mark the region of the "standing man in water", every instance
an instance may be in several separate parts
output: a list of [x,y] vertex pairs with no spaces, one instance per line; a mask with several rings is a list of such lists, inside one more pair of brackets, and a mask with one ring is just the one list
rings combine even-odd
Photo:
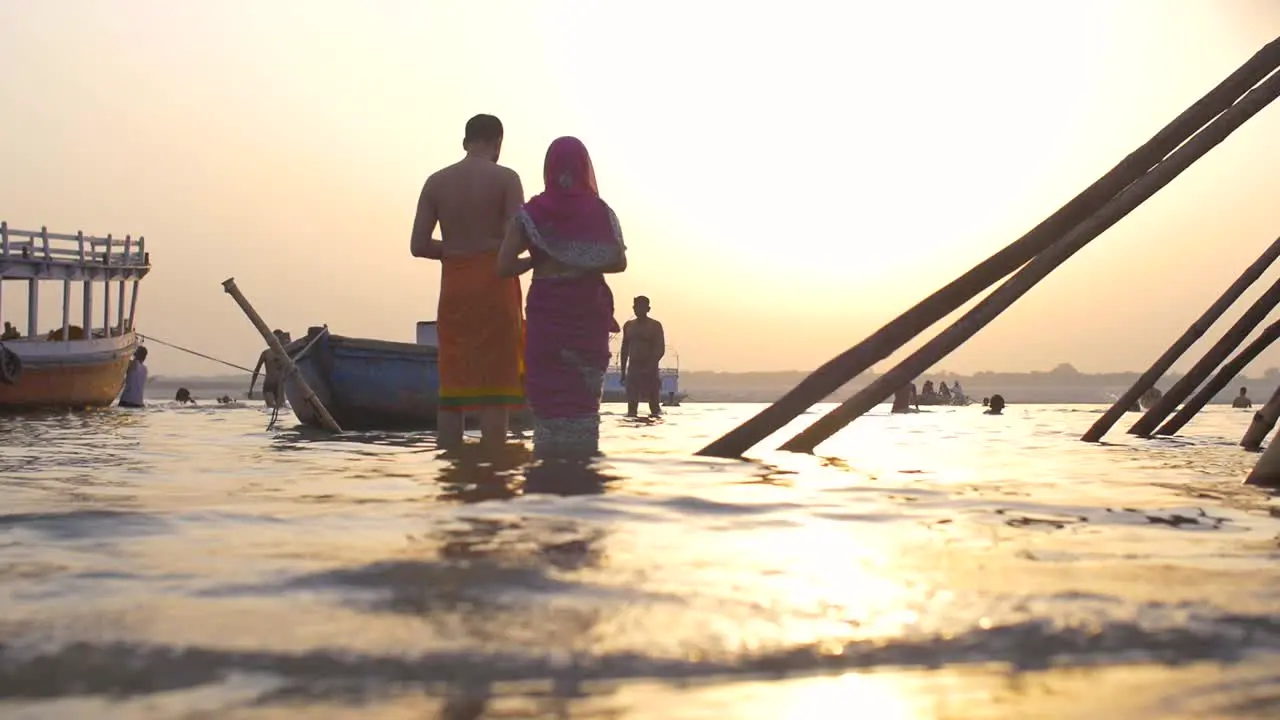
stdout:
[[623,337],[620,353],[620,375],[626,389],[629,417],[637,417],[639,401],[647,398],[651,416],[661,416],[660,401],[661,384],[659,370],[659,362],[665,354],[665,339],[663,327],[659,321],[649,316],[650,302],[646,296],[637,296],[632,304],[636,318],[628,321],[623,325]]
[[[498,277],[495,261],[507,227],[524,202],[522,184],[514,170],[498,165],[504,132],[499,118],[481,113],[467,121],[463,143],[465,158],[429,176],[421,191],[411,237],[412,256],[441,261],[441,285],[437,317],[439,380],[438,446],[447,450],[463,443],[464,412],[479,412],[483,444],[491,446],[505,444],[510,409],[523,407],[523,303],[518,277]],[[442,239],[431,237],[438,222]]]
[[[269,348],[261,353],[251,377],[251,382],[248,393],[248,399],[253,399],[253,389],[260,371],[265,368],[261,393],[267,407],[273,409],[283,406],[285,396],[283,388],[283,369]],[[283,330],[277,329],[272,332],[283,347],[291,343],[291,336]]]
[[145,365],[145,360],[148,352],[146,347],[138,347],[127,369],[124,385],[118,404],[120,407],[131,408],[141,408],[145,406],[144,399],[144,391],[148,375],[148,370]]

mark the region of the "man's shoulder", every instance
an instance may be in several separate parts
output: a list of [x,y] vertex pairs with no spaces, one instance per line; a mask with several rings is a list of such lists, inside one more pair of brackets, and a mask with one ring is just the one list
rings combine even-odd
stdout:
[[429,189],[457,179],[468,178],[473,182],[477,177],[493,179],[504,183],[513,182],[519,182],[519,175],[515,170],[495,163],[468,163],[464,160],[440,169],[429,175],[424,186]]

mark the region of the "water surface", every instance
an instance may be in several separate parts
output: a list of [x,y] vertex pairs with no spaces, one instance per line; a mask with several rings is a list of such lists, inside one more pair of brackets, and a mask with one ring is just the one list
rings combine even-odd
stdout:
[[1126,436],[1127,418],[1102,446],[1077,442],[1103,407],[1016,405],[994,418],[974,406],[892,417],[883,405],[809,456],[761,451],[750,462],[695,458],[691,453],[761,406],[686,404],[656,423],[606,416],[603,460],[590,467],[532,467],[520,447],[495,460],[440,455],[430,434],[321,436],[290,427],[268,431],[262,406],[178,408],[163,403],[143,410],[0,419],[0,711],[5,717],[815,718],[1145,718],[1276,717],[1280,710],[1280,576],[1276,566],[1280,524],[1270,496],[1239,485],[1256,457],[1235,447],[1251,413],[1212,407],[1181,438],[1147,441]]

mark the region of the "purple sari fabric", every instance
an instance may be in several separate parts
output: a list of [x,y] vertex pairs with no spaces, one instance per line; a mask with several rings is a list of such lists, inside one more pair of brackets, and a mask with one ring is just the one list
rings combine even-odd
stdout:
[[550,144],[544,165],[545,190],[528,202],[517,217],[523,225],[535,263],[551,259],[573,271],[571,275],[534,276],[526,295],[526,398],[535,418],[544,422],[546,432],[568,431],[565,421],[581,420],[583,425],[572,432],[590,432],[597,422],[604,375],[610,359],[609,335],[617,330],[612,293],[600,270],[618,261],[624,250],[619,224],[612,210],[599,198],[592,163],[585,147],[577,138],[563,137]]
[[572,278],[543,278],[531,281],[526,300],[527,335],[525,348],[527,401],[535,417],[550,419],[585,417],[599,413],[603,378],[610,359],[609,334],[615,327],[612,292],[599,274]]

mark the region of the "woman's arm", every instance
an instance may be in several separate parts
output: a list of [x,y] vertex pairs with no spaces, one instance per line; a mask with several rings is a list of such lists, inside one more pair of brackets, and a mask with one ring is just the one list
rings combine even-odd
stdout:
[[519,257],[527,248],[527,242],[522,227],[517,219],[513,218],[508,225],[506,233],[499,249],[496,264],[497,274],[501,277],[516,277],[532,269],[533,262],[531,257]]
[[602,268],[601,272],[605,274],[614,274],[624,272],[627,268],[627,260],[625,247],[619,250],[620,251],[618,260],[611,264]]
[[614,274],[623,272],[627,269],[626,245],[622,233],[619,220],[613,210],[609,208],[608,212],[615,238],[619,246],[619,256],[617,261],[601,269],[601,272],[605,274]]

